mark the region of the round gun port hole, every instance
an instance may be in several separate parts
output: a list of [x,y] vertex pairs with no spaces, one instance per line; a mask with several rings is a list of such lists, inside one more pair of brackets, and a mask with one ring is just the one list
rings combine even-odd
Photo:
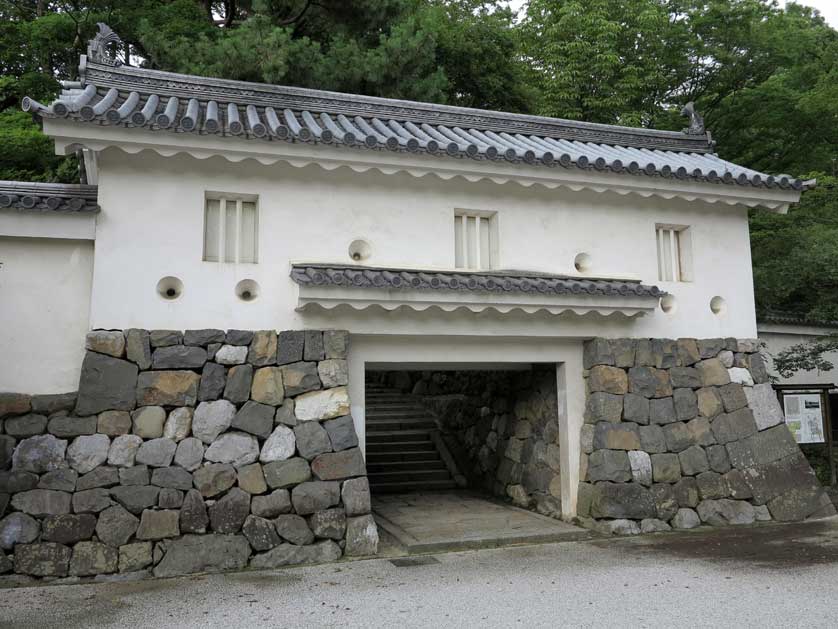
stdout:
[[183,283],[179,278],[172,276],[166,276],[159,280],[156,287],[156,291],[160,297],[166,300],[171,301],[178,299],[183,294]]
[[660,299],[660,304],[661,310],[665,313],[670,315],[675,313],[677,309],[677,303],[673,295],[666,295]]
[[236,296],[242,301],[249,302],[255,300],[259,294],[259,284],[254,280],[246,279],[236,283],[235,292]]
[[370,243],[362,239],[356,239],[351,242],[348,249],[349,256],[353,261],[358,262],[367,260],[372,255],[372,249]]
[[712,313],[718,316],[724,316],[727,312],[727,304],[725,299],[719,296],[714,296],[710,301],[710,309]]
[[590,255],[583,252],[576,255],[574,259],[574,267],[577,272],[584,273],[588,272],[591,268],[592,264],[592,260]]

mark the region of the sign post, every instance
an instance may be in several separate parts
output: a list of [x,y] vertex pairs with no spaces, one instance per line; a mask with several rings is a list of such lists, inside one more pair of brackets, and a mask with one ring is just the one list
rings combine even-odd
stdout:
[[784,412],[785,420],[787,426],[799,444],[825,444],[830,473],[830,484],[834,486],[836,482],[836,469],[834,460],[829,391],[836,387],[833,383],[823,385],[774,385]]

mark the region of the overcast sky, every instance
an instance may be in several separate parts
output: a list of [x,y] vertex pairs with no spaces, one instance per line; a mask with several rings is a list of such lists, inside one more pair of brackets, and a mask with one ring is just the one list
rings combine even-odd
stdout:
[[[829,24],[835,28],[838,28],[838,0],[799,0],[798,4],[814,7],[820,11],[822,15]],[[519,10],[525,3],[525,0],[509,0],[508,4],[515,10]],[[781,4],[786,5],[785,0],[781,0]]]

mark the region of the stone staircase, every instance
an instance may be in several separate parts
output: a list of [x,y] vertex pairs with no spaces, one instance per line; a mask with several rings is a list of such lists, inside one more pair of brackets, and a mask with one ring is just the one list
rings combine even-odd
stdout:
[[367,384],[366,389],[366,458],[368,479],[372,493],[389,493],[451,489],[464,486],[464,478],[460,476],[453,461],[439,437],[435,420],[414,397],[379,385]]

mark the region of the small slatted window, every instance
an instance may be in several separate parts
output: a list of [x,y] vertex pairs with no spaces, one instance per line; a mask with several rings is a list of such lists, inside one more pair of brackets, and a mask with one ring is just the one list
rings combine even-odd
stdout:
[[205,205],[204,242],[203,260],[212,262],[243,263],[257,263],[258,214],[255,200],[225,197],[208,198]]
[[657,256],[658,262],[658,280],[665,282],[683,282],[692,281],[690,232],[688,228],[684,226],[656,225]]
[[476,270],[493,268],[494,230],[492,215],[478,213],[456,212],[454,219],[455,259],[455,267],[459,269],[469,269]]

